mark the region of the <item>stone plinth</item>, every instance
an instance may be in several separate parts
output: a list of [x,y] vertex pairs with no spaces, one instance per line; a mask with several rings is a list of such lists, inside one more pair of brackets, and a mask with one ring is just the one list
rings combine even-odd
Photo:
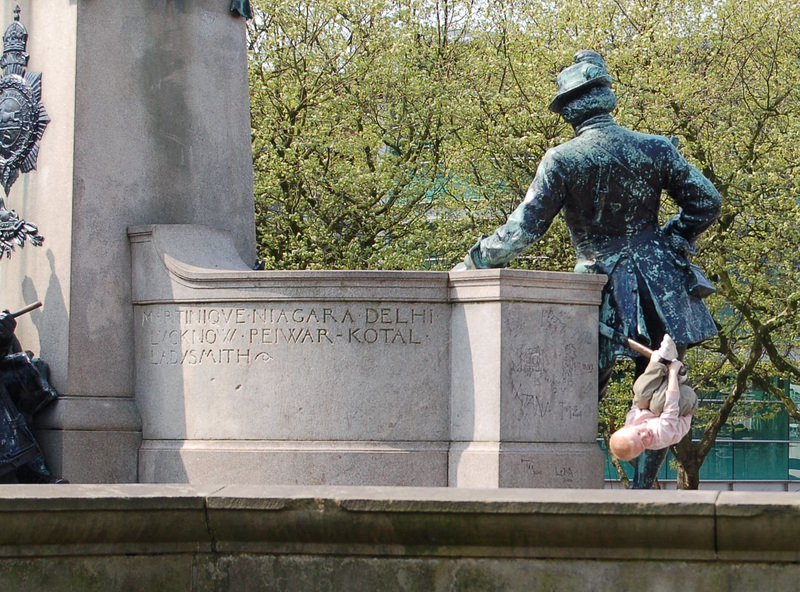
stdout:
[[141,424],[134,401],[134,352],[130,252],[125,228],[136,223],[196,223],[229,229],[241,260],[255,263],[255,243],[245,20],[229,13],[230,0],[92,2],[85,0],[54,2],[0,2],[3,27],[12,21],[14,5],[21,4],[21,20],[29,31],[29,72],[42,72],[43,104],[52,120],[41,141],[37,170],[18,179],[6,203],[38,226],[46,241],[41,248],[28,247],[0,263],[0,276],[4,291],[1,308],[16,309],[39,298],[45,306],[20,320],[17,333],[24,347],[34,350],[50,363],[55,386],[63,398],[40,419],[38,435],[54,471],[76,482],[120,482],[137,480],[137,453],[141,440]]
[[562,273],[501,270],[482,270],[451,274],[450,299],[452,303],[451,336],[452,408],[451,421],[452,452],[449,465],[450,485],[462,487],[593,487],[602,480],[603,456],[596,444],[597,420],[597,298],[606,278]]
[[498,270],[471,272],[252,271],[240,258],[228,232],[189,224],[130,227],[132,260],[137,404],[142,417],[143,443],[139,457],[139,480],[146,482],[220,482],[487,487],[602,487],[603,461],[595,441],[597,425],[596,397],[597,307],[604,278],[571,274]]

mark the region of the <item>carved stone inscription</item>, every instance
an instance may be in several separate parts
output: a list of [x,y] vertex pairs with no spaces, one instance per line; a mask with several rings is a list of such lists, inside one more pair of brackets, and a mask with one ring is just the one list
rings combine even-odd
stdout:
[[149,364],[156,365],[262,364],[272,361],[288,348],[305,347],[332,347],[345,344],[355,347],[416,347],[429,340],[429,333],[436,320],[435,309],[423,306],[348,306],[344,307],[304,305],[281,307],[252,306],[230,307],[221,306],[185,307],[142,311],[140,320],[149,350]]

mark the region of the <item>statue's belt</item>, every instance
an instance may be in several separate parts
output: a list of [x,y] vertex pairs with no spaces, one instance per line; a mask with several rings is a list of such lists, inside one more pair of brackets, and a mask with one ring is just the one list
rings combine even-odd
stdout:
[[576,247],[579,257],[591,260],[600,257],[607,257],[633,250],[645,243],[650,242],[664,242],[664,235],[660,228],[656,227],[648,227],[636,234],[616,237],[596,237],[583,241]]

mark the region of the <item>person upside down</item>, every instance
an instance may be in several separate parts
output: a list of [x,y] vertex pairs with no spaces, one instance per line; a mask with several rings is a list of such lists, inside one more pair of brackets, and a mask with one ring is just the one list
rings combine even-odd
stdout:
[[686,377],[679,374],[684,365],[677,358],[677,349],[671,337],[666,334],[660,348],[653,353],[646,369],[636,380],[633,386],[634,397],[630,411],[626,415],[625,426],[613,433],[609,440],[610,451],[620,460],[629,461],[639,456],[646,450],[657,450],[664,449],[679,442],[690,430],[692,418],[698,406],[697,396],[693,389],[685,384]]

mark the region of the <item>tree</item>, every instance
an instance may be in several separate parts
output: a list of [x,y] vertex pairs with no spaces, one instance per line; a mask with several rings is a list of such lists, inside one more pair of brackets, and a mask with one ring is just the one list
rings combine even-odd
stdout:
[[251,84],[257,215],[262,256],[271,268],[379,268],[408,266],[408,260],[423,261],[431,247],[417,236],[429,232],[434,204],[449,180],[447,160],[458,131],[456,116],[464,89],[461,83],[463,71],[469,66],[471,47],[466,38],[472,7],[469,0],[440,3],[380,1],[369,2],[324,0],[312,3],[265,0],[254,3],[255,17],[249,27],[251,46]]
[[687,437],[674,450],[679,463],[679,484],[686,489],[698,487],[699,469],[746,390],[754,385],[783,403],[792,417],[800,417],[792,400],[774,384],[773,377],[800,378],[800,369],[793,360],[796,350],[794,341],[800,327],[797,305],[800,294],[799,263],[791,248],[800,238],[800,211],[798,207],[800,151],[796,141],[800,130],[800,100],[796,70],[800,33],[795,23],[800,13],[794,4],[780,5],[748,2],[719,4],[712,16],[703,14],[703,35],[680,46],[681,71],[696,73],[689,86],[664,99],[676,133],[686,141],[686,150],[723,194],[724,208],[718,224],[706,236],[697,257],[717,281],[718,293],[711,301],[721,329],[717,340],[705,346],[691,358],[699,385],[708,391],[723,390],[727,393],[721,406],[708,418],[696,444]]
[[[707,300],[719,324],[719,336],[690,351],[687,360],[698,393],[724,393],[722,404],[696,414],[695,443],[689,436],[675,447],[681,488],[697,488],[701,466],[724,424],[741,409],[741,397],[756,386],[784,405],[791,416],[800,420],[800,412],[773,380],[777,377],[800,380],[794,340],[800,332],[800,262],[791,247],[800,243],[800,109],[798,61],[800,51],[800,6],[754,0],[617,0],[534,2],[519,0],[352,0],[305,3],[259,0],[250,29],[254,159],[261,254],[271,268],[450,268],[479,237],[501,224],[521,200],[545,150],[572,137],[571,129],[547,110],[557,72],[579,48],[594,48],[605,55],[619,101],[618,122],[639,131],[678,136],[683,153],[714,183],[725,199],[720,220],[700,241],[695,259],[716,283],[718,292]],[[570,270],[575,261],[563,222],[558,220],[530,254],[513,265],[541,269]],[[605,428],[621,421],[622,406],[608,400]],[[624,386],[616,389],[624,401],[628,396]],[[673,213],[665,200],[664,217]]]

